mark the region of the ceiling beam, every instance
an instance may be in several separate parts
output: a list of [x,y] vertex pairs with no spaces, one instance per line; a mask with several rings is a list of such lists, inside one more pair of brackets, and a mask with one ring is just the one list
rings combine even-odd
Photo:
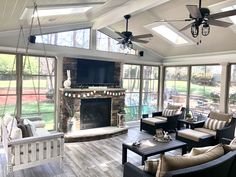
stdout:
[[167,2],[171,0],[131,0],[129,1],[123,5],[106,13],[99,17],[93,20],[94,22],[93,29],[100,29],[106,27],[122,20],[124,15],[128,14],[132,14],[133,15],[144,11]]

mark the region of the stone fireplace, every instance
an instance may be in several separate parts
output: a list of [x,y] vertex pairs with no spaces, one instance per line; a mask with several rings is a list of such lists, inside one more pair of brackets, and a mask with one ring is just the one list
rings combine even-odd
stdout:
[[[79,89],[74,88],[70,89],[62,88],[60,90],[60,123],[59,127],[63,132],[67,132],[67,122],[70,116],[66,105],[70,105],[70,109],[73,109],[75,120],[76,118],[76,130],[80,130],[88,128],[100,127],[105,126],[117,126],[117,112],[124,110],[125,98],[125,89],[117,88],[99,88],[93,87],[95,88]],[[103,116],[106,116],[105,120]],[[84,110],[84,106],[86,107]]]
[[78,83],[79,72],[77,72],[81,59],[71,58],[63,58],[63,80],[64,82],[67,78],[66,74],[69,69],[71,73],[71,88],[62,88],[59,90],[60,96],[60,114],[59,129],[64,132],[67,132],[67,123],[70,117],[74,117],[76,121],[76,130],[80,130],[98,127],[109,126],[117,126],[117,112],[124,110],[125,98],[125,89],[121,88],[121,62],[114,62],[113,67],[113,72],[104,74],[114,74],[113,83],[109,84],[99,84],[99,86],[95,84],[93,85],[90,83],[83,83],[85,84]]

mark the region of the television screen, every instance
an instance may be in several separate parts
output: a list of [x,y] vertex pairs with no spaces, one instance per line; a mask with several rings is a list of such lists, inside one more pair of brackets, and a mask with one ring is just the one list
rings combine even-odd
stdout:
[[77,83],[80,85],[96,86],[114,84],[114,72],[115,64],[114,62],[100,61],[96,60],[92,60],[78,59],[77,74]]

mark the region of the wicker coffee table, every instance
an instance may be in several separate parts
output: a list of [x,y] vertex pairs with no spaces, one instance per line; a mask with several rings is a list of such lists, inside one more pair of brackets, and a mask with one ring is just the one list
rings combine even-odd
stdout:
[[142,157],[142,164],[143,166],[145,159],[146,161],[148,157],[159,154],[169,151],[181,148],[182,150],[182,154],[185,154],[187,151],[187,144],[181,141],[175,140],[165,143],[161,142],[158,142],[152,139],[145,139],[140,141],[142,143],[138,146],[133,146],[132,144],[134,143],[123,143],[122,146],[122,164],[126,163],[127,161],[127,149],[134,152]]

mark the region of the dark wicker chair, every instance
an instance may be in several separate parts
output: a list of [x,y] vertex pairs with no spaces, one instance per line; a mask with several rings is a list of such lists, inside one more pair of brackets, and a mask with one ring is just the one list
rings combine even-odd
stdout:
[[[185,108],[183,107],[181,108],[181,112],[182,113],[171,116],[167,116],[166,119],[167,120],[163,120],[158,118],[155,118],[159,120],[155,122],[150,122],[150,123],[147,121],[149,117],[148,118],[148,114],[143,114],[141,119],[140,122],[140,131],[145,130],[151,134],[155,135],[154,134],[156,133],[156,129],[160,129],[161,128],[165,131],[171,132],[172,131],[176,131],[178,123],[178,119],[183,119],[185,115]],[[152,118],[153,118],[157,116],[162,116],[162,111],[160,112],[156,112],[152,113]]]
[[[189,138],[183,137],[184,136],[180,135],[180,131],[184,131],[183,130],[177,131],[176,134],[176,139],[187,143],[188,144],[188,148],[189,150],[193,147],[201,147],[213,145],[220,143],[221,143],[223,138],[229,139],[233,139],[234,137],[236,122],[236,118],[232,117],[231,122],[221,129],[217,129],[216,132],[216,136],[209,134],[198,139],[200,140],[196,141],[195,141]],[[201,128],[204,126],[204,122],[200,124],[197,124],[199,125],[195,128]],[[197,130],[194,129],[196,132],[197,134]]]

